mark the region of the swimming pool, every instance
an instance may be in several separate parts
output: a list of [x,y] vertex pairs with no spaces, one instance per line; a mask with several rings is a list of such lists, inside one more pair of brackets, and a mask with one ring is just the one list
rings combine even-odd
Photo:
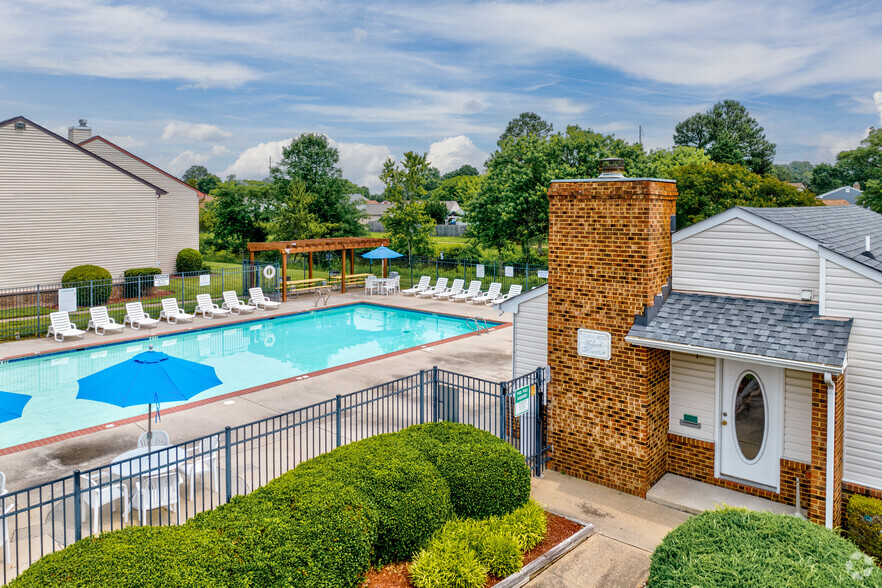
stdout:
[[[0,449],[147,413],[146,406],[122,408],[94,401],[76,399],[77,380],[143,352],[151,343],[158,352],[213,366],[223,384],[199,394],[186,402],[193,402],[461,335],[472,332],[463,318],[361,303],[279,317],[40,356],[10,361],[0,367],[0,390],[33,395],[21,418],[0,424]],[[162,409],[185,403],[162,403]]]

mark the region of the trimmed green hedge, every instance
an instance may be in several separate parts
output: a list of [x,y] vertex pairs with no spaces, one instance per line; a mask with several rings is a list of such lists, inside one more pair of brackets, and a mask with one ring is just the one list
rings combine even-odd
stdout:
[[143,268],[134,268],[125,270],[124,273],[125,282],[124,293],[125,298],[136,298],[147,294],[153,286],[154,281],[151,277],[162,273],[161,268],[149,267]]
[[[520,500],[525,481],[529,490],[529,472],[517,451],[495,437],[469,426],[446,423],[417,427],[356,442],[300,464],[296,468],[246,496],[236,497],[227,504],[200,514],[180,527],[132,528],[89,538],[35,563],[8,586],[15,588],[67,586],[136,587],[171,586],[357,588],[370,564],[404,560],[415,555],[454,514],[448,478],[456,483],[458,500],[467,500],[466,492],[472,492],[482,511],[498,511]],[[510,541],[501,539],[490,546],[488,558],[497,568],[513,561]],[[472,471],[477,468],[491,468],[500,479],[479,475],[480,483],[462,484],[460,469]],[[492,501],[485,484],[501,495]],[[514,457],[519,458],[522,468],[514,466]],[[464,462],[469,455],[476,463]]]
[[112,277],[109,271],[99,266],[93,265],[81,265],[70,269],[62,276],[62,285],[66,286],[77,287],[77,306],[100,306],[106,304],[110,297],[112,289]]
[[864,552],[882,562],[882,500],[872,498],[854,494],[849,500],[846,509],[847,528],[849,536]]
[[853,543],[815,523],[794,516],[752,512],[743,509],[725,508],[693,517],[669,533],[652,555],[648,587],[652,588],[705,586],[741,588],[794,587],[815,588],[848,587],[861,588],[882,587],[882,573],[869,557],[859,551]]
[[197,250],[190,248],[185,248],[180,251],[176,258],[176,272],[181,273],[194,272],[198,272],[204,269],[202,254]]

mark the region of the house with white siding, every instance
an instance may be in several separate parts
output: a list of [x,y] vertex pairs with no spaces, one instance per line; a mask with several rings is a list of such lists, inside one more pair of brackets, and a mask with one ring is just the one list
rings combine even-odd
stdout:
[[[180,248],[198,247],[198,198],[194,190],[181,191],[180,183],[170,181],[168,175],[104,142],[93,146],[94,152],[23,117],[0,121],[0,280],[0,288],[6,288],[58,283],[67,270],[77,265],[94,264],[105,268],[115,277],[120,277],[126,268],[157,267],[173,273],[175,257]],[[82,127],[71,130],[75,139],[84,140]]]
[[[838,524],[841,510],[850,494],[882,495],[882,305],[882,215],[854,206],[785,208],[734,208],[674,233],[669,238],[670,281],[621,334],[621,342],[612,333],[612,348],[665,350],[668,366],[665,381],[668,444],[664,453],[667,472],[808,509],[810,518],[831,526]],[[514,313],[513,371],[516,377],[549,362],[548,305],[573,306],[569,293],[555,294],[556,275],[549,275],[550,284],[505,301],[497,308]],[[605,199],[601,180],[578,180]],[[626,184],[629,178],[610,178]]]

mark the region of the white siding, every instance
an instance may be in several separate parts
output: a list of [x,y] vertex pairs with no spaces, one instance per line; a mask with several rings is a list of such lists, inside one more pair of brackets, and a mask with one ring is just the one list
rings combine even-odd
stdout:
[[817,301],[819,282],[819,261],[817,252],[739,219],[733,219],[673,244],[673,286],[674,290],[708,292],[736,296],[756,296],[800,300],[802,289],[812,289]]
[[[706,441],[714,442],[716,379],[716,359],[708,357],[672,352],[670,356],[670,420],[669,431],[675,434]],[[684,414],[697,416],[702,429],[679,425]]]
[[853,317],[854,321],[849,342],[846,378],[844,478],[848,481],[882,490],[882,338],[882,284],[827,260],[826,314],[830,316]]
[[156,256],[155,190],[104,163],[29,125],[23,130],[15,129],[13,123],[0,128],[0,288],[57,283],[69,268],[83,264],[96,264],[109,270],[114,277],[120,276],[124,269],[152,264]]
[[804,463],[811,463],[811,393],[812,377],[811,373],[792,370],[785,370],[784,427],[784,445],[783,458]]
[[514,317],[514,348],[513,369],[514,377],[521,376],[547,364],[547,307],[548,295],[544,294],[520,304],[518,308],[518,312]]
[[174,272],[177,254],[181,249],[188,248],[199,249],[198,221],[199,209],[197,192],[154,167],[122,151],[100,139],[95,139],[82,146],[107,160],[168,192],[158,199],[159,230],[158,259],[151,262],[150,266],[157,264],[165,273]]

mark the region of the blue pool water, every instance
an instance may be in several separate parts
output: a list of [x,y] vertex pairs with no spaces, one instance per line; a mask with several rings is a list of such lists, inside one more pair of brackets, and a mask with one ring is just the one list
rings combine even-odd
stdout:
[[[13,361],[0,366],[0,390],[33,395],[21,418],[0,424],[0,448],[7,447],[146,413],[146,406],[123,408],[88,400],[77,400],[77,380],[143,352],[153,343],[155,351],[212,366],[223,384],[199,394],[187,402],[192,402],[460,335],[472,332],[461,318],[367,304],[355,304],[271,319],[116,344]],[[162,408],[174,406],[179,403],[163,403]]]

